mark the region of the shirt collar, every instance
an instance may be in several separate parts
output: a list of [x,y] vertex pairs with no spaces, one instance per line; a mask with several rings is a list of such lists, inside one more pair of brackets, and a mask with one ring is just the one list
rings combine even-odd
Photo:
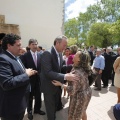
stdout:
[[103,56],[101,54],[96,57],[98,57]]
[[31,49],[30,51],[33,56],[33,54],[37,55],[37,51],[35,52],[34,53]]
[[13,55],[10,51],[6,50],[9,54],[10,54],[15,58],[18,56]]
[[56,49],[54,45],[53,47],[57,55],[59,55],[59,54]]

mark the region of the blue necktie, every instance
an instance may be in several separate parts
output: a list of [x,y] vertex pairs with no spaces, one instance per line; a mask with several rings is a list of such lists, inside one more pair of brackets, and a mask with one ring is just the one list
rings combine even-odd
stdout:
[[23,70],[25,70],[25,68],[19,58],[20,57],[15,57],[17,61]]

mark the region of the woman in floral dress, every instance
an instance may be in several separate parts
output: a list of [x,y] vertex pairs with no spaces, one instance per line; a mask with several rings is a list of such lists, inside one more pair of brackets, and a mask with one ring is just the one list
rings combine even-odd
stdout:
[[88,105],[91,98],[92,92],[91,88],[89,86],[88,76],[90,71],[89,61],[89,57],[88,53],[85,53],[81,51],[78,51],[75,55],[73,59],[74,64],[73,65],[73,70],[72,68],[71,73],[73,73],[79,76],[81,78],[77,81],[73,82],[69,82],[69,86],[67,86],[55,80],[54,79],[52,83],[57,86],[61,86],[62,88],[66,88],[68,92],[70,95],[70,101],[68,115],[68,120],[87,120],[87,116],[86,111]]

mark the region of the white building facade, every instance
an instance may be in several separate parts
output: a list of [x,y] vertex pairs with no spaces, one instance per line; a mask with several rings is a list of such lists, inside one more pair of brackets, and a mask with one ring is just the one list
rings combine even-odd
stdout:
[[22,43],[23,47],[26,47],[28,44],[28,40],[32,38],[34,38],[38,40],[38,44],[44,48],[46,49],[50,48],[53,44],[54,39],[59,35],[63,34],[64,28],[63,26],[64,22],[64,0],[0,0],[0,13],[1,15],[5,15],[6,23],[15,24],[19,25],[20,34],[22,38]]

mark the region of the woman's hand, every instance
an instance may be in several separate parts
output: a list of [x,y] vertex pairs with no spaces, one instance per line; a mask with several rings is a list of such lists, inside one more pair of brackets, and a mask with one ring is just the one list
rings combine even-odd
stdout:
[[53,79],[52,84],[54,84],[56,86],[62,86],[62,83],[58,81],[54,80]]

